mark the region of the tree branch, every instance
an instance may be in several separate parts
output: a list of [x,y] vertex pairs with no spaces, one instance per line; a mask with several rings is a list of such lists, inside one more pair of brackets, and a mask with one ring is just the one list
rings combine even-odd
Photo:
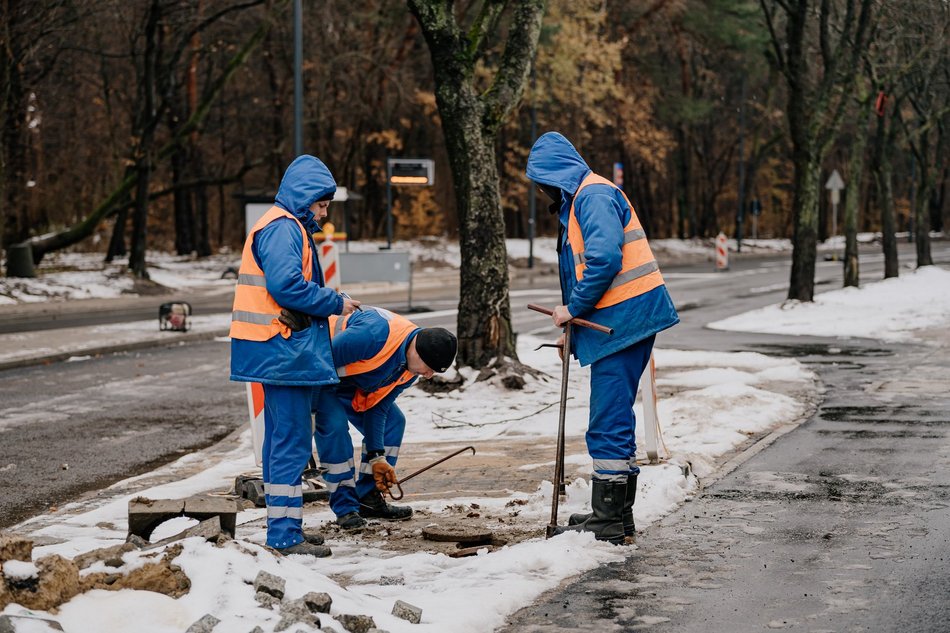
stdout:
[[517,6],[500,66],[491,87],[482,97],[485,108],[483,125],[489,133],[494,133],[512,110],[522,94],[530,68],[530,63],[536,52],[545,5],[544,0],[522,0]]

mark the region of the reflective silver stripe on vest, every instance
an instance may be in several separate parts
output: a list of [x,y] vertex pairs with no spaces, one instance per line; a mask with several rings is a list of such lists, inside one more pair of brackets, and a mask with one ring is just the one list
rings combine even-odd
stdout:
[[[646,237],[645,232],[641,229],[633,229],[624,232],[623,245],[642,239]],[[586,259],[582,250],[581,252],[574,254],[574,262],[575,266],[586,263]]]
[[275,496],[281,496],[293,498],[302,497],[302,485],[296,485],[296,486],[280,484],[272,484],[264,483],[264,490],[265,494]]
[[595,471],[622,471],[626,473],[629,468],[629,460],[593,459],[593,467]]
[[270,325],[279,316],[275,314],[258,313],[240,310],[236,310],[232,312],[232,321],[237,321],[260,325]]
[[657,262],[654,259],[644,264],[636,267],[624,273],[618,274],[608,288],[610,290],[650,274],[659,270]]
[[237,284],[260,287],[266,287],[265,277],[262,275],[244,273],[238,275],[238,279]]
[[268,505],[267,510],[267,516],[269,519],[288,518],[302,520],[303,516],[302,511],[302,507],[297,507],[275,506]]
[[336,321],[334,329],[334,335],[338,334],[343,331],[344,327],[345,317],[341,316]]

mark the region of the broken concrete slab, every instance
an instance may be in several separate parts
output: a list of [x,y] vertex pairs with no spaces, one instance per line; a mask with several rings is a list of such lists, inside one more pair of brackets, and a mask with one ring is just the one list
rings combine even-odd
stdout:
[[184,510],[184,516],[197,519],[201,521],[217,516],[220,520],[221,530],[228,534],[233,538],[235,534],[236,516],[241,509],[236,499],[227,497],[213,496],[195,496],[185,499]]
[[264,591],[258,591],[255,595],[255,600],[264,608],[272,609],[281,604],[281,600]]
[[392,615],[415,624],[421,623],[422,609],[401,600],[396,600],[392,611]]
[[164,521],[181,516],[192,518],[202,521],[219,516],[221,530],[234,537],[237,513],[240,509],[238,502],[234,498],[207,496],[194,496],[186,499],[168,500],[170,499],[154,500],[143,497],[137,497],[129,502],[128,516],[129,534],[148,540],[156,527]]
[[211,633],[216,625],[221,621],[211,614],[206,614],[200,619],[192,624],[186,631],[186,633]]
[[369,630],[375,628],[375,623],[372,617],[363,615],[348,615],[344,614],[336,618],[345,629],[351,633],[368,633]]
[[329,594],[321,592],[309,592],[299,599],[304,602],[308,608],[313,613],[329,613],[332,605],[332,598]]
[[192,624],[186,631],[186,633],[211,633],[214,628],[221,620],[210,614],[206,614],[200,619]]
[[265,592],[279,599],[283,599],[285,591],[285,580],[282,578],[262,570],[258,572],[253,584],[255,592]]
[[162,547],[179,540],[196,536],[204,538],[207,541],[217,540],[223,533],[219,515],[215,515],[175,535],[149,545],[147,549],[152,549]]
[[292,626],[298,624],[303,624],[317,628],[321,627],[320,621],[318,617],[312,613],[305,601],[301,599],[283,601],[280,607],[281,619],[274,630],[277,632],[287,630]]

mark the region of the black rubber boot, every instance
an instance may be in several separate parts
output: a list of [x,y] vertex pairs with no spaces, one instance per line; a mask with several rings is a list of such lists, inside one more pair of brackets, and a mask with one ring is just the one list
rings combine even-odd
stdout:
[[367,521],[357,512],[350,512],[336,519],[336,522],[342,530],[349,531],[358,530],[366,527]]
[[322,545],[315,545],[305,540],[303,542],[284,548],[276,549],[276,551],[284,555],[296,554],[313,556],[318,558],[329,557],[332,553],[329,547]]
[[373,489],[359,500],[360,504],[359,514],[365,518],[377,518],[394,521],[405,520],[411,518],[413,512],[411,507],[407,506],[396,506],[387,503],[379,490]]
[[618,545],[625,542],[623,516],[627,485],[626,481],[612,482],[594,479],[592,483],[592,497],[591,501],[593,512],[589,518],[582,522],[568,527],[557,527],[553,533],[559,534],[569,531],[589,531],[594,533],[597,540],[606,541]]
[[[629,474],[627,480],[627,486],[622,518],[624,528],[625,544],[633,544],[635,541],[635,524],[632,510],[636,499],[637,483],[637,474]],[[581,514],[577,513],[570,516],[568,522],[569,526],[577,525],[586,521],[592,517],[592,513]]]

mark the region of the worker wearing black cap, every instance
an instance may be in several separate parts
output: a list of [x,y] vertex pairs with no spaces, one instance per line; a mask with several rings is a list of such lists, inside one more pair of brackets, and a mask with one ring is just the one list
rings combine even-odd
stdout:
[[[412,509],[407,506],[396,506],[386,503],[381,494],[396,482],[395,467],[405,428],[405,417],[395,402],[396,397],[420,376],[427,378],[446,371],[453,364],[457,349],[457,337],[443,328],[420,328],[407,319],[383,308],[367,307],[346,317],[330,318],[329,324],[334,362],[341,383],[335,389],[316,392],[313,404],[315,423],[314,435],[321,464],[328,471],[323,475],[331,493],[330,504],[340,526],[348,530],[364,527],[368,518],[403,520],[411,517]],[[364,437],[359,477],[355,477],[353,450],[348,424],[352,424]]]

